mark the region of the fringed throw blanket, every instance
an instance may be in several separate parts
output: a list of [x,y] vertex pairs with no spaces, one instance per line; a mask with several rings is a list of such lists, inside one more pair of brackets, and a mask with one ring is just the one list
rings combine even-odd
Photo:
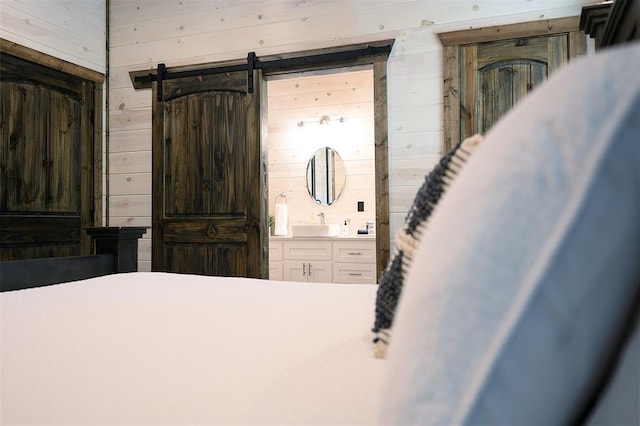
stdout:
[[404,279],[411,265],[414,253],[418,246],[426,227],[427,221],[442,196],[450,186],[472,153],[482,140],[481,135],[475,135],[464,140],[446,154],[426,177],[424,182],[417,194],[406,218],[404,226],[396,233],[394,250],[388,265],[380,279],[376,300],[374,332],[374,355],[378,358],[384,358],[391,334],[391,328],[396,307],[402,290]]

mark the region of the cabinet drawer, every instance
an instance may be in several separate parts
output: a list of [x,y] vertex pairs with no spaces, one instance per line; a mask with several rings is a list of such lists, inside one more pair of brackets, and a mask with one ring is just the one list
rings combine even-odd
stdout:
[[283,259],[283,243],[281,242],[274,242],[270,241],[269,244],[269,261],[282,261]]
[[290,241],[284,242],[283,248],[284,250],[283,255],[285,260],[331,260],[332,252],[332,245],[331,241],[322,241],[315,240],[311,241]]
[[376,271],[376,264],[374,263],[369,264],[365,263],[333,263],[333,282],[338,283],[370,283],[372,284],[377,282]]
[[371,240],[369,241],[335,241],[333,245],[333,260],[336,262],[352,262],[375,263],[376,259],[375,240]]

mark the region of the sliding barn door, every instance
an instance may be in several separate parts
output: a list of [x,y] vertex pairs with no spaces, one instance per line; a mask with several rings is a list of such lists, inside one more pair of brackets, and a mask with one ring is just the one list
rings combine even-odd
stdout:
[[210,275],[254,277],[266,277],[268,273],[266,218],[265,160],[261,146],[261,88],[259,71],[254,71],[254,87],[251,93],[247,90],[247,71],[239,71],[193,77],[164,80],[162,86],[162,100],[158,101],[158,84],[154,82],[153,131],[153,217],[152,270]]
[[90,254],[90,241],[82,228],[94,225],[93,203],[94,107],[94,86],[91,82],[8,55],[3,53],[0,65],[0,260],[6,260]]

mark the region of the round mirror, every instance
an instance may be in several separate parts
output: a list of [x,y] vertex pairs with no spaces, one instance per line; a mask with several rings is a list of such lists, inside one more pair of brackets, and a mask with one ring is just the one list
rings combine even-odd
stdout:
[[307,180],[307,190],[312,199],[318,204],[324,206],[328,206],[334,203],[338,199],[344,188],[346,177],[346,172],[344,164],[338,153],[330,147],[322,147],[317,150],[308,161],[306,174]]

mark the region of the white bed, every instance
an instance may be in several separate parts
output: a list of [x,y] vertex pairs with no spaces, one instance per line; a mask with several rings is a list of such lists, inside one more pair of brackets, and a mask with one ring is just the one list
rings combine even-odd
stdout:
[[371,340],[377,285],[308,284],[153,273],[131,273],[0,294],[2,424],[280,424],[553,425],[640,425],[640,178],[640,44],[636,43],[577,60],[553,74],[547,83],[519,103],[489,133],[432,214],[415,253],[399,302],[386,361],[374,359]]
[[371,325],[376,285],[308,284],[159,273],[116,274],[72,283],[1,293],[1,424],[331,424],[375,424],[384,362],[373,357],[371,349]]

